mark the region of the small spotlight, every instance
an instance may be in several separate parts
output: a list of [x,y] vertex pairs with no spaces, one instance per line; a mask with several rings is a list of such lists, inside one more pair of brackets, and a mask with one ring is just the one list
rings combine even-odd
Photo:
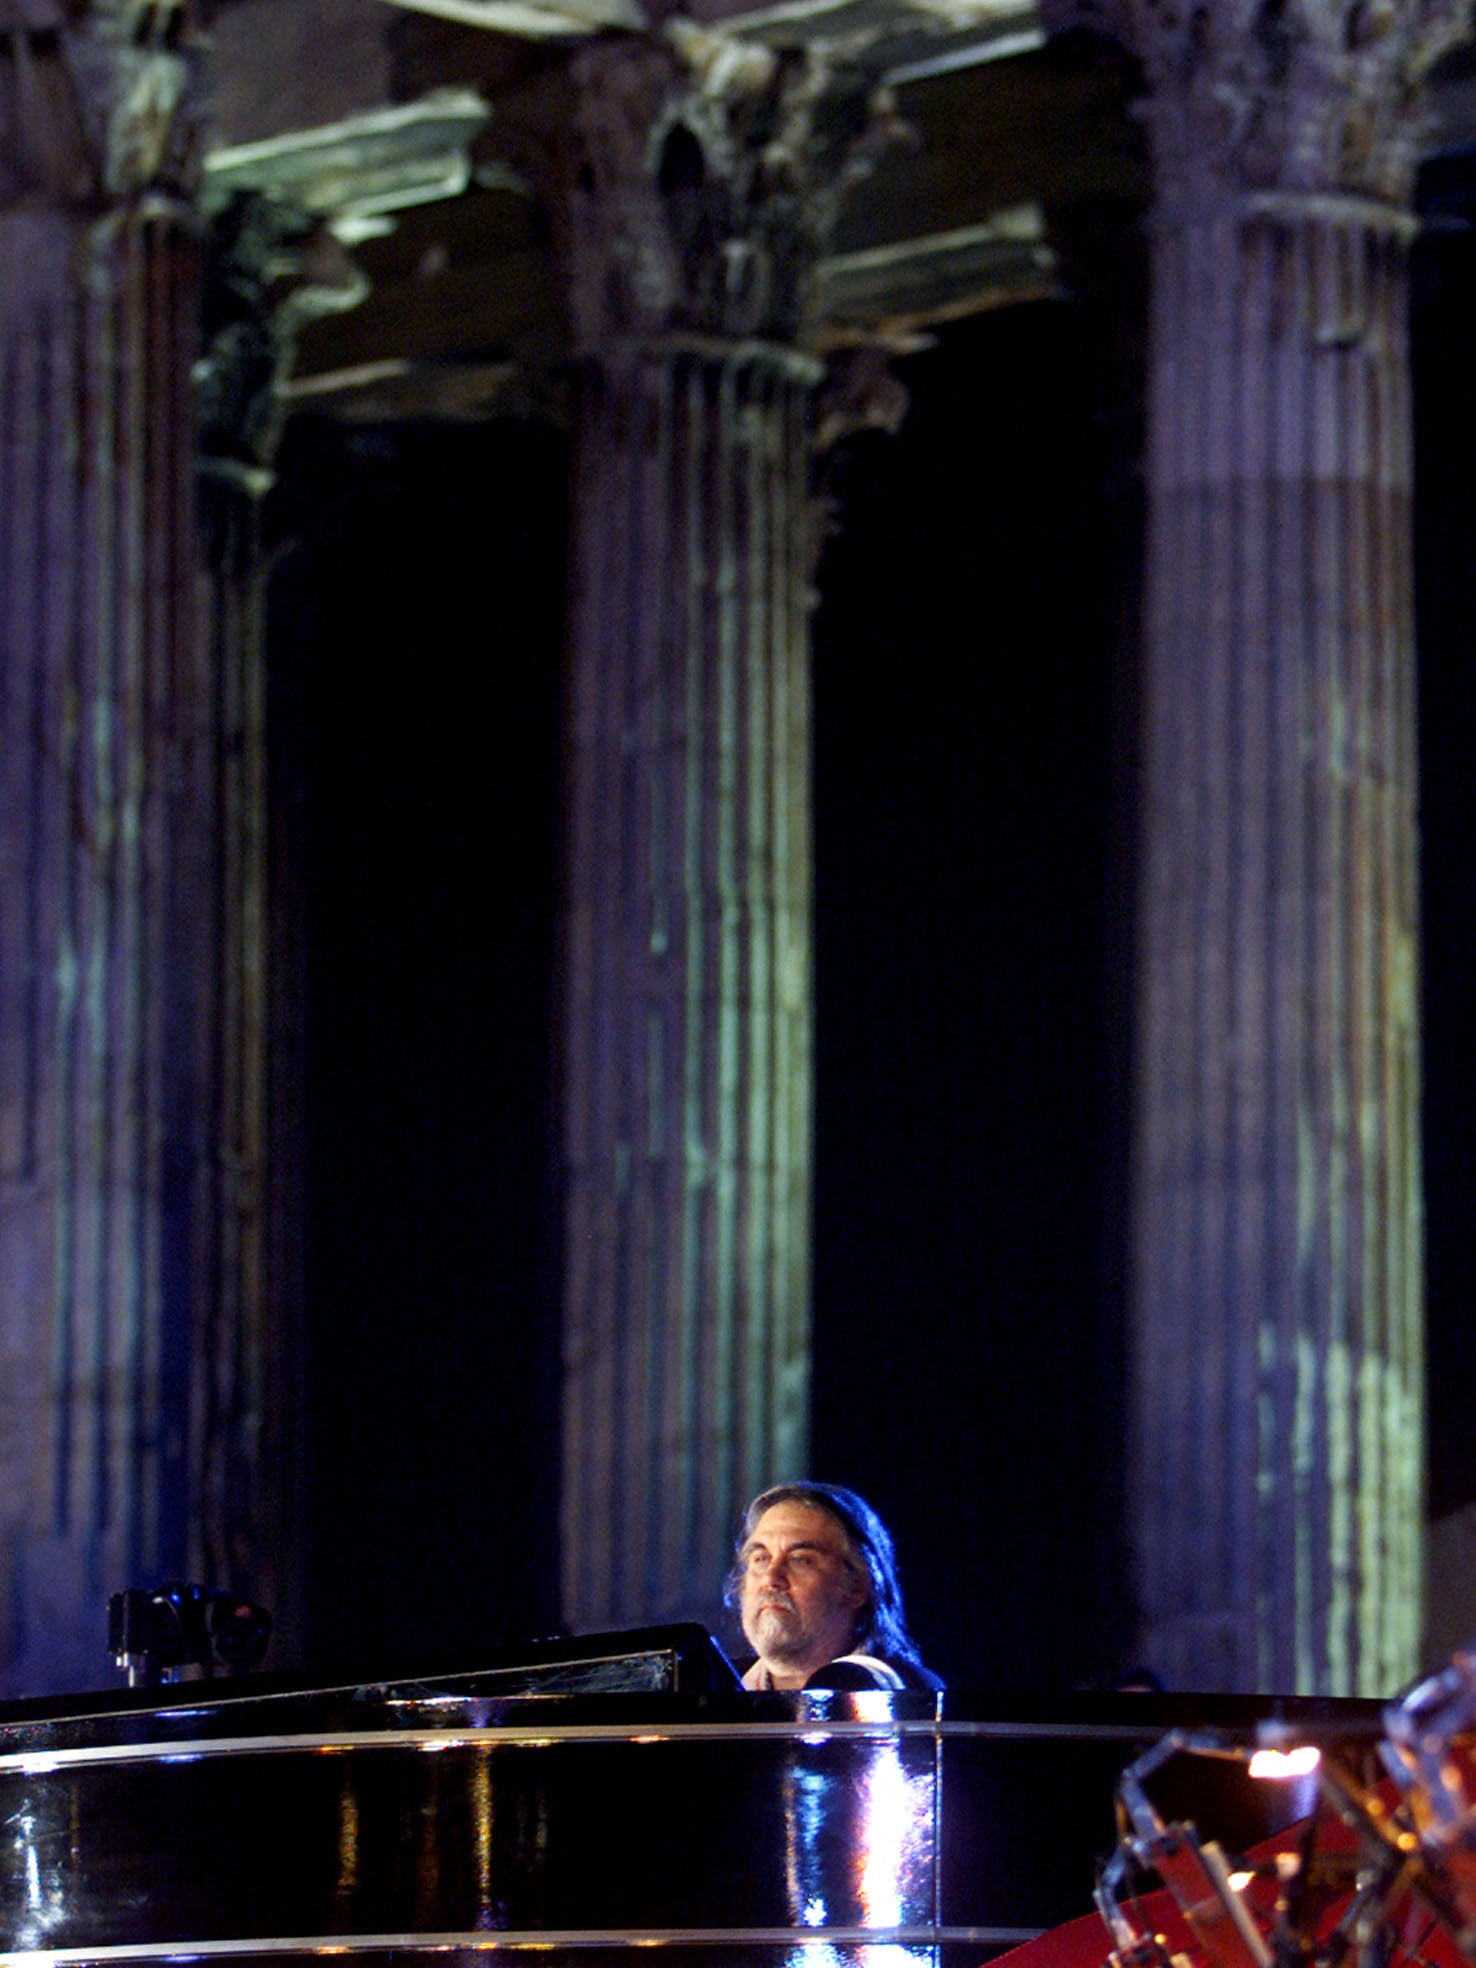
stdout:
[[1320,1750],[1313,1745],[1304,1745],[1286,1751],[1264,1748],[1255,1751],[1248,1766],[1251,1777],[1275,1780],[1284,1780],[1307,1776],[1316,1770],[1320,1763]]

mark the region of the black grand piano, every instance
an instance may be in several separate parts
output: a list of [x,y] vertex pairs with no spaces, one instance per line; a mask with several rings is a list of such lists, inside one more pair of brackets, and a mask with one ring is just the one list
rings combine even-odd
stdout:
[[[601,1968],[645,1948],[666,1968],[968,1968],[1090,1908],[1095,1862],[1113,1843],[1113,1797],[1118,1773],[1176,1723],[1254,1728],[1273,1704],[1146,1695],[992,1699],[953,1694],[824,1693],[745,1695],[703,1629],[681,1626],[542,1646],[477,1667],[304,1689],[276,1679],[192,1683],[13,1706],[0,1712],[0,1960],[38,1963],[289,1962],[346,1954],[403,1962]],[[1242,1844],[1298,1813],[1301,1800],[1249,1784],[1242,1771],[1191,1769],[1161,1771],[1170,1813],[1206,1815]],[[1276,1704],[1286,1716],[1376,1730],[1376,1704]]]

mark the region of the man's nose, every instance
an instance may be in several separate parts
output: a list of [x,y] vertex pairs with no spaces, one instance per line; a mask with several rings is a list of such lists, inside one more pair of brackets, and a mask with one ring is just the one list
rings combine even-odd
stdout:
[[787,1562],[785,1555],[781,1553],[768,1555],[760,1564],[760,1575],[767,1582],[786,1576]]

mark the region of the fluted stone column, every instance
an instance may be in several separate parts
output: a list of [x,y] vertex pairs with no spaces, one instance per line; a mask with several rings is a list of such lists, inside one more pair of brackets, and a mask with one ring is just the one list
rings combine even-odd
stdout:
[[807,150],[816,74],[762,51],[625,41],[576,58],[578,144],[567,183],[576,326],[583,373],[575,467],[564,1043],[565,1316],[564,1613],[576,1628],[717,1613],[717,1587],[738,1508],[757,1486],[805,1466],[808,1398],[811,1046],[808,604],[808,396],[819,369],[802,351],[815,242],[824,216]]
[[105,1683],[106,1594],[145,1575],[187,1570],[198,1546],[187,1471],[199,1451],[194,1393],[202,1280],[215,1273],[219,1164],[212,1122],[219,1076],[214,691],[197,632],[191,366],[198,338],[198,238],[191,208],[196,89],[183,9],[172,4],[59,8],[37,4],[8,15],[4,157],[0,161],[0,818],[0,1685],[8,1694]]
[[[205,1287],[213,1304],[202,1329],[197,1385],[200,1404],[198,1488],[201,1563],[209,1577],[249,1577],[254,1595],[277,1610],[282,1598],[275,1567],[293,1543],[283,1537],[281,1478],[292,1457],[290,1366],[268,1308],[282,1309],[281,1280],[271,1279],[268,1066],[273,1024],[270,995],[267,777],[261,504],[272,483],[271,462],[281,421],[274,396],[279,364],[264,293],[286,263],[285,242],[269,208],[242,200],[219,215],[207,235],[198,380],[199,503],[207,611],[208,663],[217,698],[220,824],[216,906],[220,940],[218,1123],[224,1174],[219,1200],[220,1261]],[[259,1486],[261,1451],[271,1476],[264,1496]]]
[[219,979],[215,1127],[223,1171],[217,1203],[218,1261],[209,1280],[196,1369],[198,1453],[194,1474],[201,1568],[209,1579],[236,1579],[276,1615],[278,1660],[299,1640],[305,1528],[299,1517],[304,1451],[299,1391],[303,1369],[303,1084],[301,897],[294,883],[295,855],[280,814],[266,713],[265,593],[271,563],[263,548],[263,513],[285,420],[282,393],[303,321],[358,303],[368,286],[327,226],[289,199],[236,187],[214,211],[206,234],[201,351],[196,364],[199,489],[208,668],[216,701],[219,843],[216,866]]
[[1423,66],[1456,35],[1466,8],[1437,1],[1375,8],[1336,0],[1181,9],[1130,1],[1065,10],[1121,34],[1144,59],[1155,167],[1137,1057],[1132,1188],[1132,1528],[1144,1652],[1175,1686],[1371,1693],[1387,1691],[1416,1669],[1421,1617],[1422,1379],[1415,749],[1406,283],[1417,81]]
[[206,217],[200,353],[195,366],[206,659],[216,703],[218,845],[215,868],[218,969],[214,1130],[222,1172],[217,1201],[217,1266],[200,1284],[204,1309],[195,1364],[197,1450],[190,1475],[200,1564],[208,1578],[236,1580],[275,1613],[274,1660],[288,1665],[305,1647],[304,1562],[313,1531],[303,1518],[306,1446],[302,1391],[305,1368],[304,996],[307,959],[301,835],[302,763],[291,718],[269,730],[266,637],[267,586],[283,541],[264,551],[264,508],[273,485],[300,333],[317,318],[358,306],[369,283],[339,236],[382,230],[389,214],[460,191],[471,178],[466,148],[487,112],[470,91],[438,91],[426,100],[211,152],[201,202]]

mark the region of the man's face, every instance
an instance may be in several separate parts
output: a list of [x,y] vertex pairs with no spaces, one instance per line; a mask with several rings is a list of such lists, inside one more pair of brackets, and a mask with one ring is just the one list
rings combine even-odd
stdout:
[[853,1642],[857,1614],[867,1597],[866,1583],[846,1560],[847,1542],[840,1525],[823,1509],[797,1501],[780,1501],[762,1514],[745,1546],[739,1613],[746,1638],[764,1662],[808,1673],[848,1650]]

